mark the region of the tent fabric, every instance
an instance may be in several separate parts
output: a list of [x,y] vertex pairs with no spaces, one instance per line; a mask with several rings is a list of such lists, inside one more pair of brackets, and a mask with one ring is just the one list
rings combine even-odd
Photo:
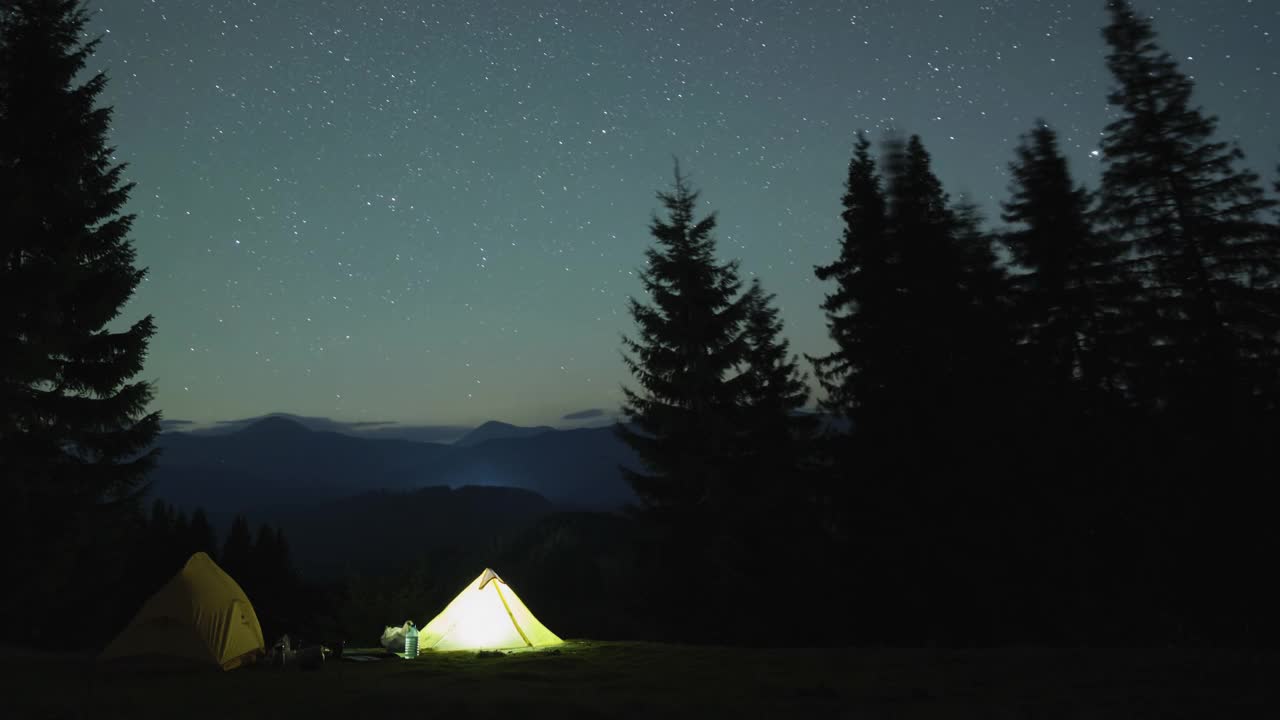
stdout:
[[239,585],[204,552],[192,555],[180,572],[145,602],[131,622],[101,653],[99,660],[114,660],[130,658],[150,658],[174,665],[186,663],[229,670],[252,661],[266,650],[263,635],[253,606]]
[[491,569],[487,569],[462,590],[443,610],[422,629],[419,640],[420,648],[437,650],[512,649],[558,645],[564,642],[538,620],[510,587]]

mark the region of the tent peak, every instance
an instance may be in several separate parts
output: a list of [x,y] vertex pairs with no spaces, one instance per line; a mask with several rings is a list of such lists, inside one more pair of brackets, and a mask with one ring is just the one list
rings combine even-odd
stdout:
[[212,559],[205,551],[199,551],[192,554],[186,564],[189,565],[198,562],[213,563]]
[[479,584],[478,589],[482,589],[492,580],[496,580],[501,583],[506,584],[491,568],[486,568],[479,579]]

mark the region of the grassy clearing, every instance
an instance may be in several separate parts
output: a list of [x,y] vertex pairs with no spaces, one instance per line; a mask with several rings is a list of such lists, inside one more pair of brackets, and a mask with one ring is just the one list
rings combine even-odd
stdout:
[[18,718],[387,717],[478,717],[635,718],[728,717],[987,718],[1139,718],[1280,717],[1274,686],[1280,674],[1280,653],[1240,651],[987,650],[983,651],[711,648],[645,643],[571,642],[555,652],[530,652],[483,658],[474,653],[429,653],[417,660],[329,664],[317,671],[256,667],[224,673],[179,674],[95,672],[85,660],[3,659],[0,666],[9,687],[5,704]]

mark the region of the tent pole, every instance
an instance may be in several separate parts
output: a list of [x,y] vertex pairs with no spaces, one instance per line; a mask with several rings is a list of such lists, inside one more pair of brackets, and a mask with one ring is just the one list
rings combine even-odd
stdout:
[[494,586],[503,605],[503,606],[511,620],[513,625],[524,641],[527,647],[532,647],[532,644],[515,618],[501,590],[502,583],[498,581]]

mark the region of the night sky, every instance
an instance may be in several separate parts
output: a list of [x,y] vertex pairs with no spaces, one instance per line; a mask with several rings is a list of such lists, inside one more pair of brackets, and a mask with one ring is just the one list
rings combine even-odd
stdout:
[[[115,106],[112,140],[136,187],[130,204],[139,263],[151,271],[120,321],[153,313],[158,324],[143,377],[157,381],[156,405],[169,418],[204,422],[281,411],[355,421],[468,424],[494,418],[516,423],[570,425],[564,414],[617,407],[625,375],[618,338],[633,327],[624,302],[641,291],[635,274],[650,239],[646,229],[675,154],[703,192],[704,210],[718,210],[720,249],[777,294],[793,350],[817,354],[829,349],[813,267],[835,257],[841,187],[855,130],[920,133],[948,190],[977,200],[995,227],[1016,139],[1042,116],[1059,130],[1078,179],[1096,184],[1098,134],[1107,120],[1103,0],[949,0],[654,2],[647,0],[469,0],[465,2],[310,0],[97,0],[91,31],[104,37],[91,68],[109,73],[104,103]],[[1271,183],[1280,154],[1280,3],[1273,0],[1152,0],[1137,7],[1153,14],[1162,44],[1197,81],[1197,101],[1221,119],[1220,138],[1238,138],[1252,167]]]

